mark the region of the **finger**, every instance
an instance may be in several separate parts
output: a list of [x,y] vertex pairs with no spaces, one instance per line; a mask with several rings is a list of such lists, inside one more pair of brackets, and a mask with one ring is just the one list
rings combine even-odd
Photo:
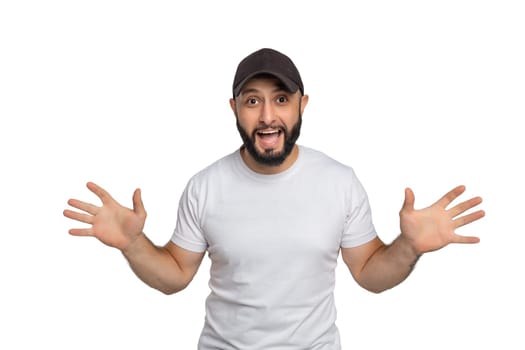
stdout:
[[405,191],[405,197],[404,202],[402,207],[402,211],[412,211],[414,210],[415,196],[413,192],[410,188],[406,188]]
[[91,228],[86,228],[82,229],[76,228],[75,229],[71,229],[67,232],[70,232],[68,233],[74,236],[94,236],[93,232]]
[[476,197],[470,199],[455,206],[449,210],[449,213],[453,216],[451,217],[455,217],[460,214],[461,214],[470,209],[482,203],[482,198],[480,197]]
[[96,206],[89,203],[74,199],[70,199],[67,203],[71,206],[75,208],[86,212],[92,215],[96,215],[98,211],[99,207]]
[[470,244],[479,243],[480,241],[479,237],[469,236],[455,235],[453,241],[453,243]]
[[69,210],[65,209],[67,210],[64,210],[63,215],[68,218],[71,219],[88,224],[92,224],[93,220],[93,216],[87,214],[75,212],[76,211]]
[[457,228],[468,224],[478,220],[484,217],[485,216],[485,212],[483,210],[479,210],[479,211],[474,212],[464,216],[458,218],[454,220],[455,226]]
[[114,201],[110,194],[105,190],[99,186],[92,182],[88,182],[87,185],[88,189],[93,192],[93,193],[99,197],[103,204],[105,204],[111,201]]
[[134,212],[141,216],[145,216],[146,214],[145,208],[141,197],[141,191],[140,189],[136,189],[133,195],[133,208]]
[[465,191],[465,186],[461,185],[456,187],[447,193],[436,202],[436,204],[445,208],[453,201]]

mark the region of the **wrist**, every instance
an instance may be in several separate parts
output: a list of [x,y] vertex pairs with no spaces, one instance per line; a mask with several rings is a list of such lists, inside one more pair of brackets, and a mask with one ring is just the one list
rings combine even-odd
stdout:
[[416,243],[411,239],[405,235],[406,234],[401,233],[398,238],[399,243],[402,245],[406,254],[412,258],[416,261],[420,258],[423,253],[423,252],[418,249]]
[[139,234],[131,238],[129,242],[124,247],[120,249],[123,255],[128,258],[134,255],[139,251],[141,250],[140,248],[143,244],[144,239],[146,239],[145,233],[141,232]]

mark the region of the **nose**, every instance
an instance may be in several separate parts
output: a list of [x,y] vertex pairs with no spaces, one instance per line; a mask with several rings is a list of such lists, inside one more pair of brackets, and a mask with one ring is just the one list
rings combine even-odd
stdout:
[[260,112],[259,121],[261,124],[270,125],[276,120],[275,110],[270,103],[263,103],[263,105]]

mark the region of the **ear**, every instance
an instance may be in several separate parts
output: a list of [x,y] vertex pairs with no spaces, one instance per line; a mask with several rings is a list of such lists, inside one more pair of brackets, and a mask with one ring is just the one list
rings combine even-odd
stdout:
[[302,96],[301,97],[301,102],[300,106],[301,110],[301,116],[304,112],[304,110],[306,106],[307,105],[309,100],[309,96],[308,95],[304,95]]
[[229,102],[230,104],[230,106],[232,110],[234,113],[235,115],[236,111],[236,103],[234,98],[230,98]]

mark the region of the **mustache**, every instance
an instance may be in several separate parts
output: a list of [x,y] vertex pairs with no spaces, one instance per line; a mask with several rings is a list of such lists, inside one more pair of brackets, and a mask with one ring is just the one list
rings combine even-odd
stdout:
[[253,134],[254,135],[259,132],[265,130],[271,129],[283,131],[283,132],[287,133],[288,129],[285,125],[275,123],[267,124],[263,123],[261,123],[254,129]]
[[[302,121],[302,115],[299,113],[298,121],[293,125],[289,131],[282,131],[288,127],[282,125],[279,123],[272,123],[268,125],[264,123],[259,123],[256,128],[256,131],[251,135],[240,125],[238,116],[236,119],[236,125],[243,142],[243,144],[248,153],[260,164],[271,166],[276,166],[282,164],[292,151],[296,141],[299,138]],[[284,148],[277,153],[273,152],[271,154],[259,153],[255,146],[256,134],[258,130],[268,129],[269,128],[274,128],[284,135]]]

